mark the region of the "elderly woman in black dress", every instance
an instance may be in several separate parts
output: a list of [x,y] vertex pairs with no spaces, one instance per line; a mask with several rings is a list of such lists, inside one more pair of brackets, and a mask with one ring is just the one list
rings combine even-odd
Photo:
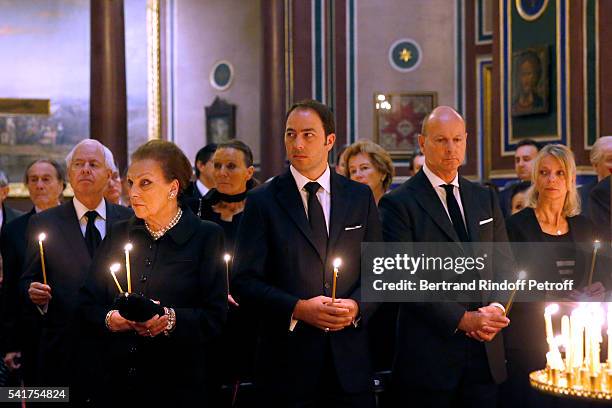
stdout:
[[[134,402],[139,405],[192,406],[207,399],[204,385],[210,373],[205,351],[211,339],[220,333],[227,314],[226,278],[222,258],[223,232],[217,225],[198,219],[191,211],[181,209],[180,199],[192,173],[190,163],[181,150],[171,142],[150,141],[137,149],[132,156],[132,163],[127,174],[130,198],[136,216],[112,227],[96,254],[87,280],[81,292],[81,313],[86,333],[94,338],[97,348],[90,352],[99,358],[100,369],[95,380],[101,385],[95,398],[105,405]],[[125,316],[116,308],[119,285],[123,291],[129,288],[142,299],[157,306],[159,312],[144,321],[129,320],[131,315]],[[124,247],[131,243],[131,282],[127,282]],[[108,267],[117,261],[123,267],[116,275],[116,283]]]

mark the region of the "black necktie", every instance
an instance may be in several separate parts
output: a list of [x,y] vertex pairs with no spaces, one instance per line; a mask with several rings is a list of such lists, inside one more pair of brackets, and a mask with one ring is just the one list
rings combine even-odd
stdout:
[[448,211],[454,228],[461,242],[470,242],[465,226],[458,203],[454,195],[454,185],[450,184],[446,184],[441,186],[446,190],[446,199]]
[[328,237],[324,213],[316,194],[321,186],[316,182],[309,182],[304,187],[308,194],[308,217],[314,240],[323,258],[326,256],[327,241]]
[[101,241],[101,235],[99,231],[95,225],[95,221],[98,215],[97,211],[88,211],[85,215],[87,218],[87,223],[85,235],[85,239],[88,251],[91,257],[93,258],[96,249]]

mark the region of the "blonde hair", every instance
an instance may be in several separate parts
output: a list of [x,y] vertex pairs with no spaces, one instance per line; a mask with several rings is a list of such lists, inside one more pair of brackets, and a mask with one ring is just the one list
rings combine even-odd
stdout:
[[367,154],[375,168],[384,175],[383,184],[383,190],[386,191],[391,184],[395,173],[391,158],[388,152],[379,145],[369,140],[361,140],[349,145],[342,154],[342,158],[344,165],[346,176],[350,178],[349,163],[350,158],[361,153]]
[[550,156],[554,157],[559,161],[565,172],[566,185],[567,191],[562,211],[562,215],[566,217],[572,217],[579,214],[581,209],[580,200],[576,184],[576,166],[573,152],[566,146],[559,144],[549,144],[542,148],[534,160],[532,171],[531,180],[532,184],[527,193],[526,206],[534,208],[538,205],[539,193],[536,188],[536,182],[543,158]]

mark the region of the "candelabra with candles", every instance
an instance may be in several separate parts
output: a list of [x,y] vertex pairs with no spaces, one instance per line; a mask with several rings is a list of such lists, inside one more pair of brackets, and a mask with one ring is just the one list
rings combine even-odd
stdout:
[[544,315],[546,327],[546,336],[549,350],[546,354],[547,368],[530,373],[531,386],[543,392],[559,396],[569,396],[589,400],[608,401],[612,400],[612,303],[607,305],[607,360],[602,363],[600,346],[603,341],[602,330],[604,322],[604,311],[600,303],[584,303],[572,311],[570,316],[564,315],[561,320],[561,335],[555,338],[553,329],[552,316],[560,310],[558,304],[552,304],[546,307]]

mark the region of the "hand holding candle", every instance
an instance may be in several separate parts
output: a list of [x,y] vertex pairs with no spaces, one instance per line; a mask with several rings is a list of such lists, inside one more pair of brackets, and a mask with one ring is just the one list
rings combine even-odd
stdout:
[[130,252],[133,248],[132,244],[128,242],[125,246],[124,248],[125,252],[125,265],[126,269],[127,285],[127,293],[132,293],[131,280],[130,256]]
[[336,298],[337,279],[338,277],[338,269],[342,263],[341,258],[335,258],[333,262],[333,268],[334,266],[333,275],[332,296],[332,303],[334,303]]
[[119,263],[115,263],[110,266],[110,271],[116,285],[119,291],[119,293],[124,293],[124,292],[116,276],[116,272],[120,269],[120,265]]
[[45,266],[44,253],[43,242],[46,238],[46,234],[44,233],[40,233],[38,238],[41,263],[43,278],[43,282],[46,286],[47,284],[46,268]]

